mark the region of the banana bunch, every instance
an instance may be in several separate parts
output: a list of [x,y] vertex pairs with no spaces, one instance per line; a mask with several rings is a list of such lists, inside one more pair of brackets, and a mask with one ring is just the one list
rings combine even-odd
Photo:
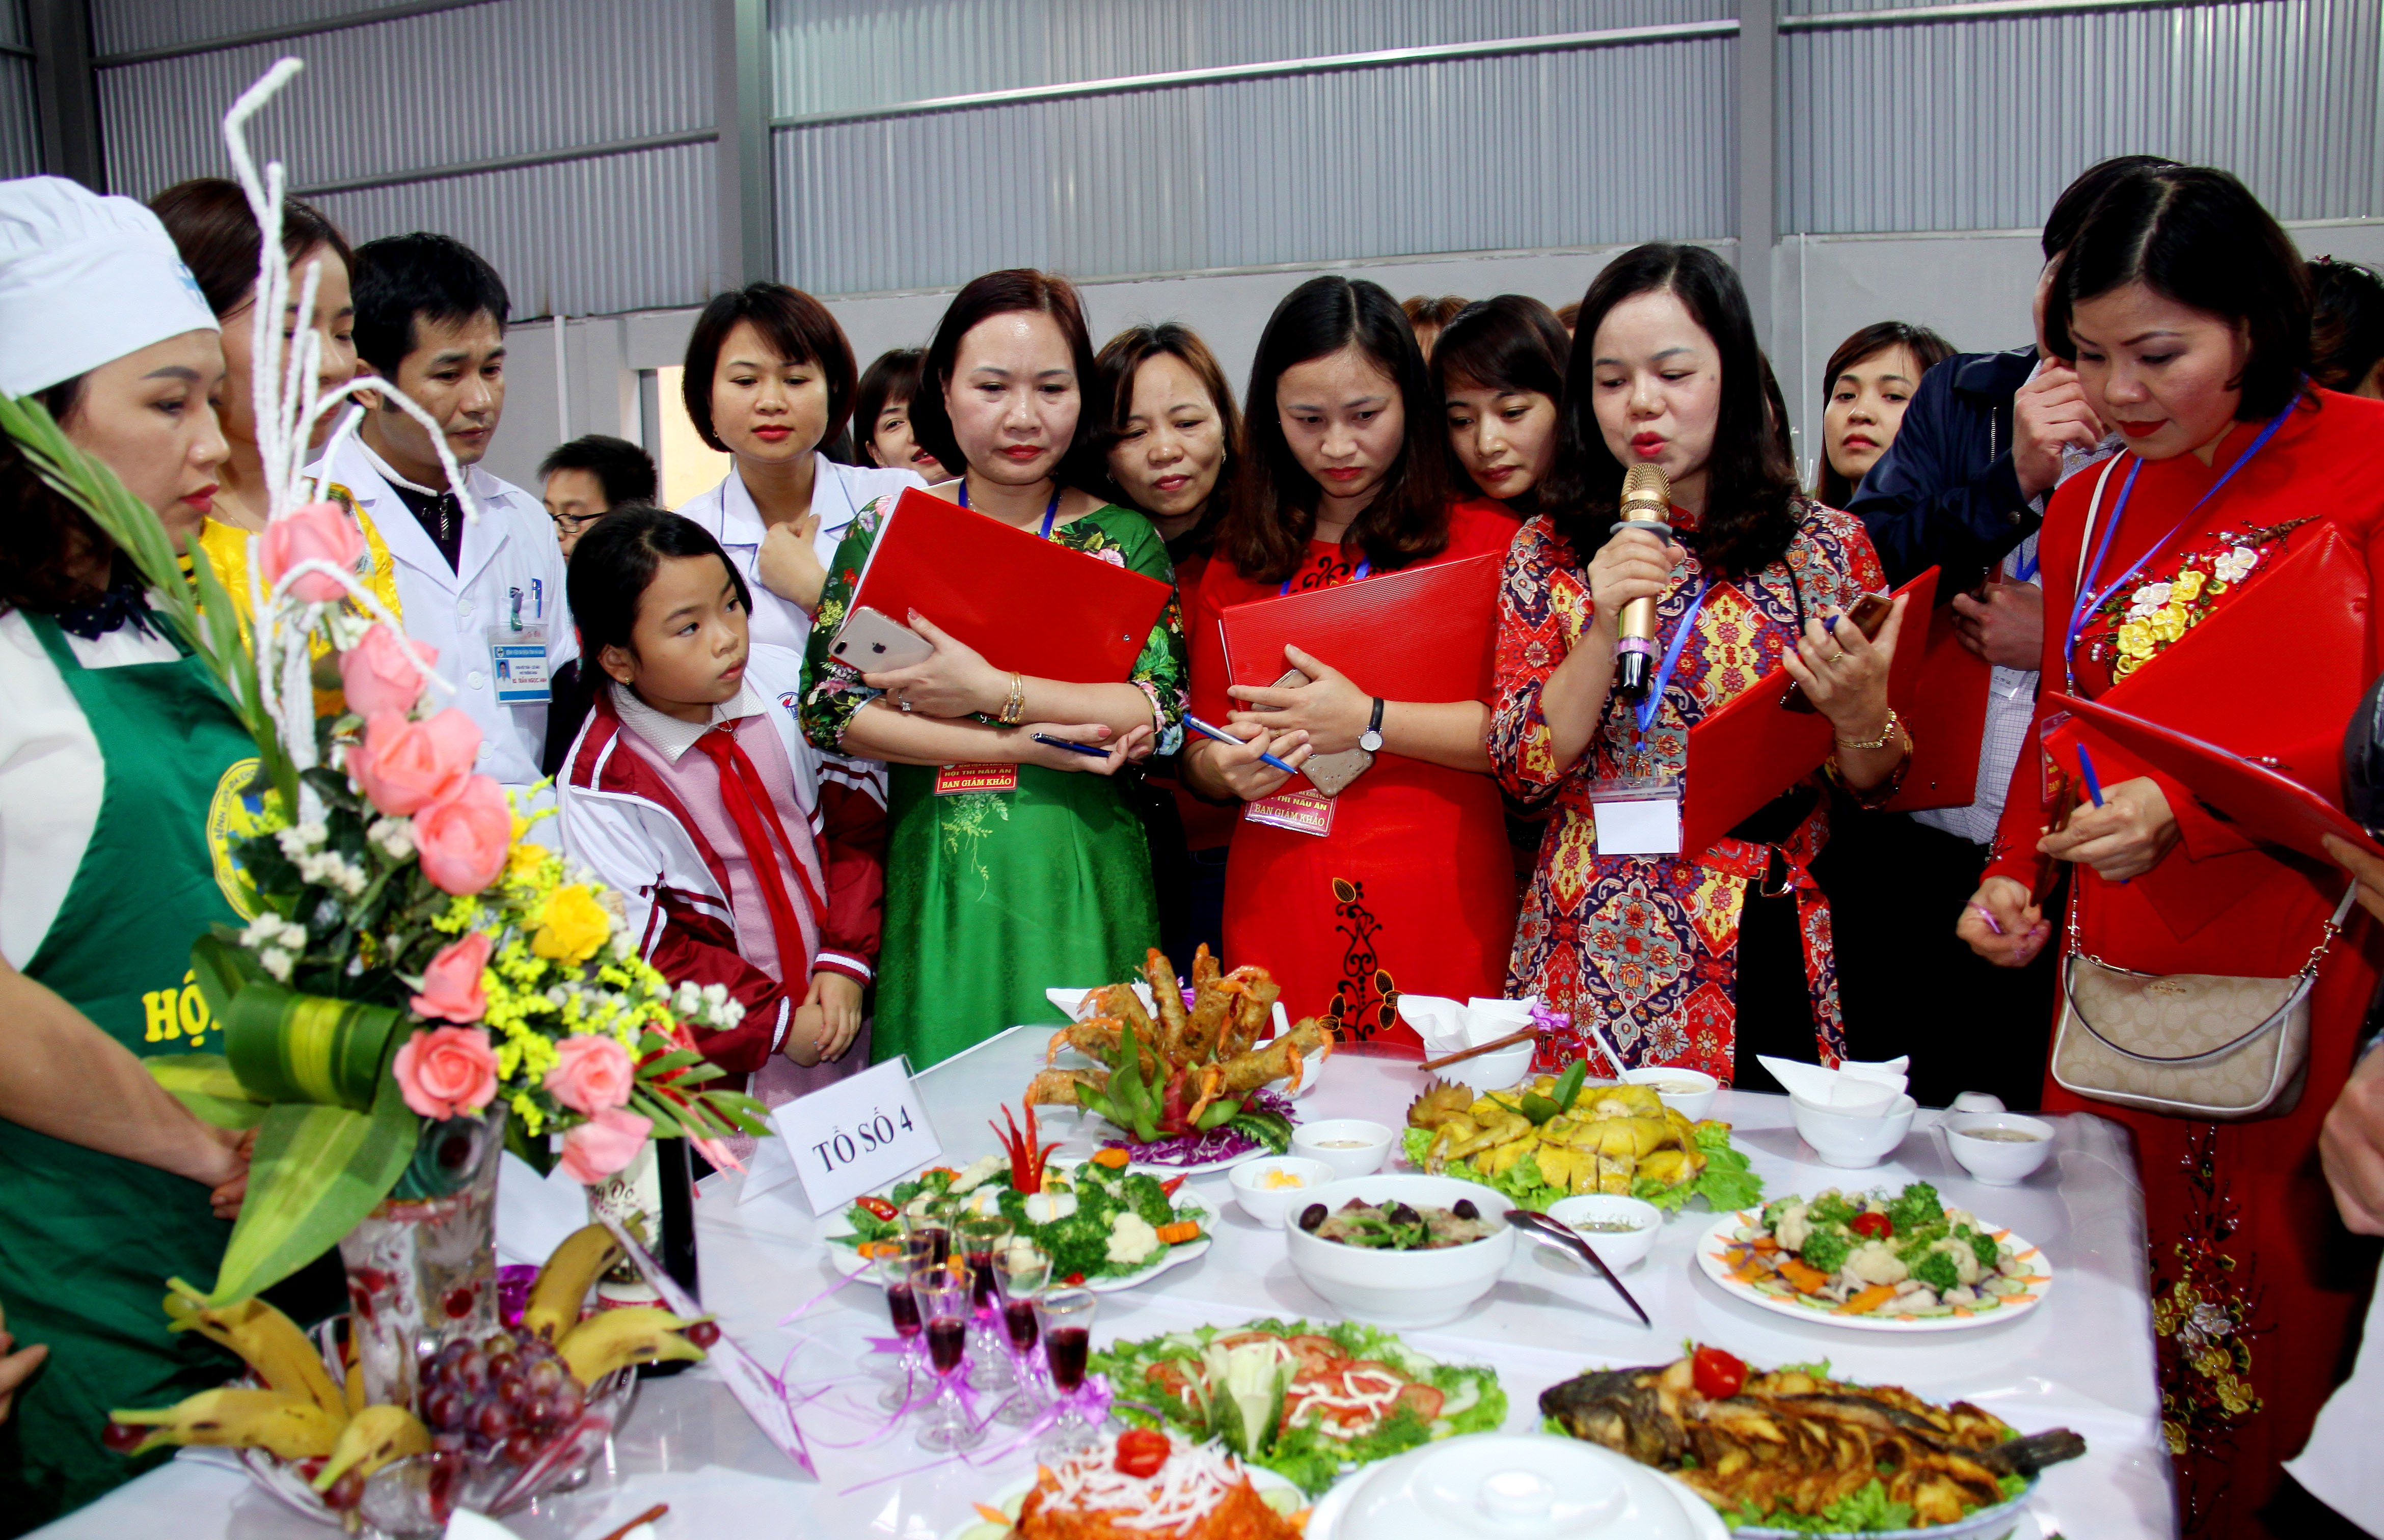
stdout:
[[1694,1182],[1706,1164],[1692,1122],[1664,1105],[1652,1087],[1631,1085],[1565,1087],[1558,1077],[1545,1075],[1516,1091],[1474,1097],[1465,1087],[1437,1084],[1410,1104],[1409,1124],[1434,1132],[1422,1163],[1427,1171],[1441,1172],[1452,1161],[1464,1161],[1474,1175],[1504,1176],[1527,1157],[1533,1159],[1545,1186],[1577,1193],[1631,1194],[1635,1182],[1645,1178],[1669,1188]]
[[[349,1491],[394,1460],[442,1447],[412,1408],[362,1403],[363,1376],[352,1367],[343,1385],[333,1378],[314,1343],[283,1312],[258,1298],[224,1307],[208,1306],[203,1292],[175,1278],[162,1304],[173,1331],[194,1331],[242,1357],[262,1386],[230,1385],[202,1392],[167,1409],[113,1410],[105,1437],[108,1447],[130,1456],[169,1445],[257,1447],[290,1462],[320,1461],[311,1479],[317,1492],[329,1492],[346,1478]],[[591,1224],[567,1237],[541,1268],[518,1330],[520,1339],[541,1338],[582,1390],[616,1372],[646,1361],[700,1360],[720,1334],[709,1317],[689,1320],[650,1306],[608,1310],[582,1321],[581,1310],[591,1286],[624,1254],[604,1227]]]

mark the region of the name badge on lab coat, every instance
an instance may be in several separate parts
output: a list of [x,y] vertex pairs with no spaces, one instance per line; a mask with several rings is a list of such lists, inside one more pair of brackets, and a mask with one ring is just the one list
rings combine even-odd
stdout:
[[508,706],[546,703],[552,696],[545,627],[530,623],[517,627],[506,624],[490,627],[487,633],[490,656],[490,676],[498,703]]
[[1680,781],[1670,776],[1593,781],[1588,790],[1595,824],[1597,852],[1602,855],[1678,855],[1682,844]]

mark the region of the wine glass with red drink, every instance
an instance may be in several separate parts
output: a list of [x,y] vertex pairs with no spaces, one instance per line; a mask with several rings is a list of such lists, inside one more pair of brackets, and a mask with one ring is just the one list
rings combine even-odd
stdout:
[[882,1410],[898,1411],[912,1400],[914,1388],[928,1372],[924,1344],[925,1314],[913,1283],[913,1271],[926,1264],[927,1248],[923,1241],[914,1246],[907,1233],[901,1249],[877,1259],[877,1277],[884,1288],[890,1323],[903,1348],[896,1358],[894,1380],[877,1398]]
[[1039,1302],[1048,1288],[1052,1266],[1049,1253],[1026,1240],[1014,1240],[996,1257],[995,1276],[1003,1329],[1008,1345],[1016,1389],[997,1412],[997,1420],[1008,1425],[1023,1425],[1034,1422],[1048,1403],[1035,1350],[1040,1340]]
[[1049,1465],[1099,1443],[1099,1428],[1081,1410],[1076,1398],[1084,1385],[1090,1350],[1090,1335],[1099,1299],[1090,1290],[1076,1285],[1048,1290],[1039,1305],[1041,1333],[1049,1377],[1059,1405],[1053,1428],[1037,1446],[1037,1459]]
[[924,1412],[918,1441],[922,1447],[943,1453],[973,1448],[986,1439],[986,1430],[970,1419],[959,1390],[974,1310],[972,1278],[966,1265],[941,1264],[920,1264],[911,1273],[911,1283],[925,1320],[925,1335],[929,1361],[937,1381],[935,1397]]
[[1010,1246],[1013,1229],[1008,1218],[996,1214],[964,1216],[955,1225],[956,1256],[964,1261],[972,1278],[971,1385],[982,1391],[1005,1389],[1014,1383],[1001,1319],[995,1261]]

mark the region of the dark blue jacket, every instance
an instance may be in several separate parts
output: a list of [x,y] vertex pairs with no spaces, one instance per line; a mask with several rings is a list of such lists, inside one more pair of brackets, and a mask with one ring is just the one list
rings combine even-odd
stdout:
[[1847,510],[1862,519],[1892,584],[1901,585],[1933,565],[1941,568],[1936,590],[1941,603],[1978,585],[2042,520],[2017,480],[2011,454],[2014,395],[2036,369],[2037,351],[2030,346],[2000,353],[1956,354],[1928,371],[1909,402],[1894,441],[1862,481]]

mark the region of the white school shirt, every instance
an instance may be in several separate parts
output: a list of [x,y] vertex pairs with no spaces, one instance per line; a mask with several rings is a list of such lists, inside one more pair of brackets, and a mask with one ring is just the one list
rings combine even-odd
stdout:
[[544,625],[549,676],[579,652],[565,593],[565,564],[540,501],[477,466],[466,467],[464,484],[479,515],[465,526],[457,566],[453,569],[390,483],[394,475],[362,442],[350,439],[330,468],[329,481],[344,486],[378,528],[391,554],[405,629],[410,638],[440,649],[435,670],[455,688],[452,698],[432,686],[433,699],[462,708],[480,727],[484,738],[476,768],[509,789],[525,791],[541,779],[547,703],[506,706],[497,702],[488,627],[511,622],[513,590],[521,591],[523,625]]
[[[751,640],[804,652],[812,628],[812,616],[800,606],[771,592],[759,580],[756,570],[759,548],[766,528],[734,465],[724,480],[675,511],[709,530],[718,540],[752,590]],[[873,500],[926,485],[921,477],[908,469],[848,466],[814,451],[814,486],[809,511],[821,519],[813,545],[824,566],[832,566],[836,551],[862,510]]]

